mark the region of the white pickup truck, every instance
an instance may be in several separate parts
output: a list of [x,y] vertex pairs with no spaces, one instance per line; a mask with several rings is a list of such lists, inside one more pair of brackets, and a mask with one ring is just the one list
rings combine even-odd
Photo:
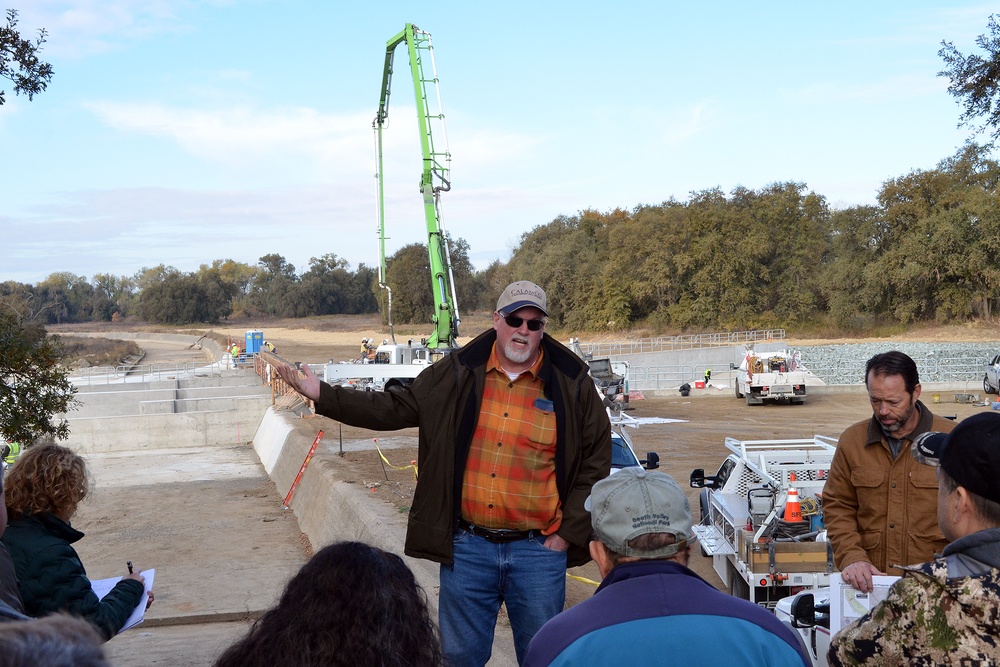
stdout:
[[735,372],[734,384],[736,398],[745,398],[747,405],[761,405],[766,399],[785,400],[792,404],[802,404],[805,400],[808,384],[822,384],[819,378],[802,366],[797,354],[784,351],[756,354],[752,348],[748,348],[738,367],[735,363],[730,363],[730,369]]
[[[704,555],[713,557],[713,567],[733,595],[772,609],[782,599],[800,590],[828,586],[833,566],[833,557],[822,526],[821,497],[835,449],[836,439],[818,435],[807,439],[741,441],[726,437],[725,446],[730,452],[714,476],[706,476],[703,469],[695,469],[690,476],[690,486],[703,489],[700,500],[701,522],[695,529]],[[804,521],[785,523],[782,518],[789,490],[793,486],[799,493]]]
[[996,355],[985,367],[985,373],[983,383],[984,392],[987,394],[996,394],[1000,388],[1000,355]]
[[645,459],[639,459],[635,453],[631,436],[627,433],[627,428],[636,428],[639,424],[638,420],[620,411],[607,408],[612,427],[612,474],[626,467],[642,467],[648,470],[653,470],[659,467],[659,457],[657,453],[652,451],[648,452]]

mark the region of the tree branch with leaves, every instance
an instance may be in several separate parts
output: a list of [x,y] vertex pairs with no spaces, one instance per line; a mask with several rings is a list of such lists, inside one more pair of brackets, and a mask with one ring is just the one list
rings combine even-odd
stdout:
[[17,303],[7,299],[0,301],[0,434],[5,440],[19,442],[26,446],[41,436],[53,436],[64,440],[69,434],[68,424],[65,419],[54,419],[56,415],[66,413],[76,407],[75,389],[68,379],[68,371],[60,365],[62,353],[59,341],[47,335],[46,328],[37,322],[26,321]]
[[[15,94],[26,94],[31,101],[34,95],[45,90],[53,74],[51,65],[38,59],[38,54],[46,40],[47,32],[44,28],[39,29],[37,39],[33,41],[21,37],[17,29],[18,10],[7,9],[7,26],[0,25],[0,78],[6,79],[13,83]],[[0,89],[0,105],[5,104],[4,91]]]
[[[984,56],[971,53],[967,56],[960,52],[952,42],[942,41],[942,47],[938,52],[947,66],[937,75],[951,79],[948,91],[965,110],[960,117],[959,127],[976,127],[976,134],[992,128],[990,135],[994,141],[1000,137],[1000,26],[995,15],[990,15],[988,22],[989,34],[978,35],[975,43],[986,52]],[[981,116],[984,120],[978,128],[976,122]]]

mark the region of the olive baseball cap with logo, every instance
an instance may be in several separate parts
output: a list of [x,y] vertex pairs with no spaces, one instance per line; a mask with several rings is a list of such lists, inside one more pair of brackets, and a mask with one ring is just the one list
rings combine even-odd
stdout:
[[[686,548],[693,539],[692,518],[688,499],[679,485],[667,474],[635,467],[622,469],[595,484],[584,508],[591,512],[592,526],[598,540],[619,555],[641,558],[660,558],[672,555]],[[630,539],[649,533],[671,533],[677,538],[674,544],[651,550],[636,549],[627,545]]]
[[548,317],[546,295],[543,289],[534,283],[527,281],[517,281],[507,286],[498,299],[496,311],[505,316],[509,315],[524,307],[535,307]]
[[987,412],[974,415],[959,422],[951,433],[931,432],[918,435],[912,443],[911,451],[916,461],[930,465],[939,466],[959,485],[979,496],[1000,503],[1000,485],[997,481],[1000,477],[1000,414]]

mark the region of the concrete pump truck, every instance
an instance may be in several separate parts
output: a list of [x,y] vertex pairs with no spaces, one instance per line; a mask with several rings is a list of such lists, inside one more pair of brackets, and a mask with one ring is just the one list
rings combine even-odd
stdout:
[[[387,319],[390,331],[390,339],[377,346],[372,364],[366,364],[363,373],[354,365],[327,364],[327,381],[364,376],[371,379],[371,388],[387,388],[395,384],[407,384],[438,356],[457,347],[459,316],[450,257],[449,238],[441,222],[440,209],[440,194],[450,190],[450,153],[448,148],[431,35],[411,24],[406,24],[403,30],[387,41],[379,106],[372,125],[375,135],[379,257],[379,286],[387,293]],[[427,228],[427,243],[434,307],[432,318],[434,329],[429,337],[420,341],[396,342],[392,317],[392,291],[388,284],[386,271],[383,160],[383,130],[387,122],[395,51],[403,43],[407,49],[415,96],[422,157],[422,168],[419,185]],[[435,145],[431,124],[438,124],[443,149]],[[428,83],[433,85],[436,112],[432,110]],[[429,63],[432,75],[429,79],[424,72],[425,57]]]

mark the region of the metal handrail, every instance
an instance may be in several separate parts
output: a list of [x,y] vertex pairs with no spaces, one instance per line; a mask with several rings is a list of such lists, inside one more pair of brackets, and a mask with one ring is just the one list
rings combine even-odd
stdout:
[[220,376],[224,365],[220,362],[214,362],[207,364],[199,362],[187,362],[179,364],[146,364],[110,366],[97,366],[78,369],[71,374],[69,378],[74,384],[90,386],[131,381],[135,382],[150,381],[162,379],[166,376],[175,377],[179,375],[186,375],[190,376],[210,374],[214,376]]
[[579,343],[582,351],[597,357],[667,351],[736,346],[754,343],[781,341],[785,339],[786,333],[784,329],[768,329],[731,332],[719,332],[633,339],[618,341],[591,343]]

